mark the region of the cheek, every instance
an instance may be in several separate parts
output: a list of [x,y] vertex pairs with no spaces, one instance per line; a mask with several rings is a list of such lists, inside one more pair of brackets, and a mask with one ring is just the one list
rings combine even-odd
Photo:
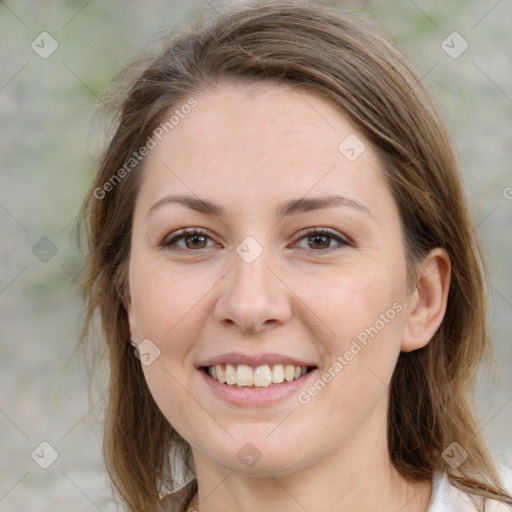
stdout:
[[[394,290],[391,281],[383,279],[378,280],[374,275],[374,279],[345,279],[343,288],[317,299],[323,301],[322,319],[328,317],[333,334],[326,328],[322,337],[317,339],[326,353],[325,362],[318,379],[302,392],[298,398],[300,405],[296,418],[303,418],[307,411],[311,414],[328,439],[347,439],[387,400],[389,385],[400,350],[404,321],[403,299],[398,290]],[[321,303],[317,302],[311,309],[316,309]],[[315,441],[304,439],[304,443]]]
[[202,402],[194,397],[194,394],[187,391],[189,384],[180,369],[169,364],[165,355],[156,360],[149,366],[143,366],[144,377],[151,394],[156,404],[169,423],[186,441],[193,444],[197,432],[198,419],[204,416],[206,409]]
[[[377,268],[377,265],[367,265],[363,268],[347,267],[335,272],[328,276],[308,281],[303,279],[297,280],[295,289],[299,290],[297,294],[305,298],[312,311],[317,312],[326,330],[334,340],[330,345],[343,347],[346,342],[356,338],[361,334],[362,341],[367,328],[376,327],[378,331],[397,332],[402,325],[402,316],[398,314],[404,309],[404,288],[403,284],[405,273],[400,268],[391,269]],[[317,290],[313,293],[308,292],[308,288]]]
[[132,314],[137,327],[138,338],[149,338],[166,347],[172,339],[174,348],[179,346],[180,337],[176,335],[185,325],[189,328],[199,324],[198,318],[201,314],[203,301],[221,277],[217,272],[194,272],[189,268],[181,269],[160,263],[156,264],[150,261],[134,261],[130,273],[130,288],[132,300]]
[[[318,386],[326,402],[333,401],[362,411],[384,393],[394,370],[400,349],[405,322],[405,270],[401,267],[398,259],[397,265],[385,267],[379,264],[369,264],[364,266],[345,268],[335,273],[313,294],[309,294],[308,308],[317,313],[322,322],[317,322],[314,334],[319,351],[324,352],[323,367],[323,380],[328,382],[325,388],[329,392],[323,393],[322,383]],[[301,286],[297,280],[298,295],[305,296],[309,283],[303,281]],[[323,283],[321,278],[316,283]]]

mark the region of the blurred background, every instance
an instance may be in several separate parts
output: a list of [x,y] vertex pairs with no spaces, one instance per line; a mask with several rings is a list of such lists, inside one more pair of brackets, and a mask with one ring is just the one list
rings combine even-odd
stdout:
[[[74,223],[104,141],[103,122],[92,113],[100,95],[127,61],[150,46],[164,29],[230,5],[226,2],[159,0],[138,1],[62,0],[0,0],[0,228],[1,232],[0,299],[0,511],[115,511],[101,458],[101,413],[104,402],[100,387],[89,403],[84,362],[74,353],[81,312],[78,279],[83,260],[73,235]],[[474,399],[484,432],[495,455],[510,466],[512,459],[512,345],[511,341],[512,323],[512,70],[512,1],[373,0],[369,1],[326,2],[371,17],[399,44],[435,95],[445,115],[463,161],[473,217],[484,242],[490,268],[491,316],[500,379],[482,370]]]

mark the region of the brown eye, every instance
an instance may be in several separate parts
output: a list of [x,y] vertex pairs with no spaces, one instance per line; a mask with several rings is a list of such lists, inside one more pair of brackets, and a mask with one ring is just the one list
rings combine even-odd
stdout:
[[310,248],[324,249],[329,247],[332,239],[333,238],[328,235],[322,235],[318,234],[311,237],[308,237],[308,243]]
[[202,235],[192,235],[183,238],[186,247],[190,249],[203,248],[205,247],[206,241],[206,237]]
[[208,247],[208,243],[211,239],[206,233],[198,229],[188,229],[179,231],[170,235],[161,243],[161,247],[172,250],[194,250],[203,249]]
[[299,241],[305,240],[307,243],[307,248],[304,248],[306,252],[312,253],[332,250],[338,248],[349,245],[351,244],[336,233],[326,229],[317,229],[302,234],[302,235]]

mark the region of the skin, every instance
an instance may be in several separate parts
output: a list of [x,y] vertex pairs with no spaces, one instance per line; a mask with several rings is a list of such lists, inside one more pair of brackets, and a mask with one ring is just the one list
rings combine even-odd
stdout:
[[[388,387],[399,353],[420,348],[430,341],[445,313],[450,274],[449,257],[443,249],[434,249],[417,265],[418,282],[408,284],[398,208],[382,175],[376,153],[341,112],[319,97],[280,86],[225,86],[197,95],[198,104],[149,154],[135,208],[129,272],[130,296],[127,305],[132,339],[137,343],[149,338],[161,353],[143,372],[150,390],[163,414],[192,447],[199,489],[190,506],[202,512],[246,510],[321,511],[426,511],[431,493],[430,482],[406,482],[390,463],[386,439]],[[402,308],[306,406],[298,401],[296,393],[270,406],[231,405],[213,393],[196,367],[208,358],[234,351],[250,354],[279,353],[315,363],[316,379],[329,369],[364,329],[375,324],[396,303]],[[354,199],[364,204],[369,212],[346,205],[308,211],[278,219],[274,208],[289,199],[320,197],[335,194]],[[208,215],[176,203],[163,203],[148,213],[152,206],[168,194],[185,194],[222,204],[226,216]],[[196,227],[208,231],[197,249],[189,237],[163,249],[161,244],[179,229]],[[349,161],[338,149],[340,142],[354,133],[367,147],[355,161]],[[247,236],[253,237],[264,252],[248,264],[235,250]],[[351,243],[343,244],[332,238],[319,240],[299,233],[306,228],[328,228]],[[242,463],[236,454],[249,441],[262,457],[251,468]]]

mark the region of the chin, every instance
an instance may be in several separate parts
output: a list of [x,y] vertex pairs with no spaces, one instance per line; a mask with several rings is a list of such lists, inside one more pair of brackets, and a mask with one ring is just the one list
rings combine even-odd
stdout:
[[220,466],[230,471],[247,476],[256,477],[266,477],[270,474],[275,477],[289,475],[308,466],[308,462],[312,457],[305,453],[303,448],[297,446],[301,443],[291,442],[290,436],[286,441],[285,436],[276,437],[274,442],[264,436],[248,435],[244,436],[240,435],[230,439],[222,446],[218,445],[216,450],[212,451],[210,446],[203,446],[201,451],[208,454],[209,458]]
[[[245,453],[243,457],[239,457],[238,453],[226,455],[221,460],[217,460],[218,464],[231,471],[245,476],[256,477],[268,477],[270,475],[274,477],[283,477],[294,473],[300,469],[302,465],[296,454],[288,454],[287,457],[282,454],[270,454],[261,452],[260,459],[257,454],[252,461],[250,459],[251,455]],[[251,452],[252,448],[246,451]]]

